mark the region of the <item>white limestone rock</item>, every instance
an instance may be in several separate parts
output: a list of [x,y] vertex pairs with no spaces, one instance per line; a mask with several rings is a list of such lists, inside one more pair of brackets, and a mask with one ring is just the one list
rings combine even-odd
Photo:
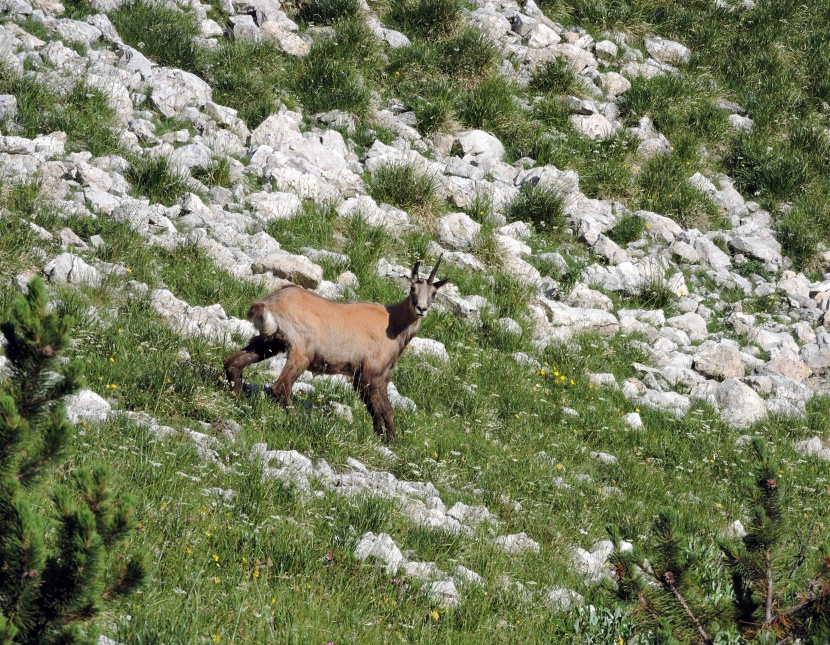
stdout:
[[90,422],[98,422],[107,420],[112,415],[112,409],[110,404],[106,400],[96,393],[88,389],[83,389],[77,393],[66,397],[66,411],[68,419],[75,424],[79,423],[83,420]]
[[691,50],[678,42],[659,37],[645,38],[645,45],[646,49],[653,58],[659,62],[673,65],[688,64],[691,59]]
[[566,612],[575,607],[584,605],[584,597],[580,594],[570,589],[562,587],[553,587],[544,595],[543,603],[554,612]]
[[694,370],[706,377],[721,380],[732,378],[743,378],[744,372],[740,353],[737,347],[723,343],[719,343],[713,347],[698,353],[694,356]]
[[448,214],[440,219],[437,226],[438,238],[440,243],[453,249],[467,249],[472,246],[480,233],[482,226],[463,212]]
[[495,546],[507,554],[514,555],[528,552],[535,553],[540,553],[540,545],[523,532],[498,537],[493,540],[494,547]]
[[376,559],[385,565],[386,574],[395,575],[406,562],[406,560],[400,550],[391,537],[387,533],[383,533],[376,535],[371,532],[367,532],[359,540],[354,552],[355,557],[361,560],[365,560],[371,557]]
[[102,278],[99,272],[93,267],[89,265],[79,256],[69,253],[61,253],[44,267],[44,274],[50,282],[80,285],[99,286]]
[[290,281],[300,286],[310,289],[316,289],[323,280],[323,269],[304,256],[291,254],[283,252],[267,254],[257,259],[250,267],[255,274],[270,273],[276,277]]

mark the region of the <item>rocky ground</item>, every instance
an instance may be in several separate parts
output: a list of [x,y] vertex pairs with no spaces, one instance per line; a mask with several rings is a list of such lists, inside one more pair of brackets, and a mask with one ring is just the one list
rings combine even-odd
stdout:
[[[550,351],[589,339],[606,348],[624,344],[639,357],[621,369],[587,370],[578,376],[597,395],[622,396],[628,408],[601,422],[638,432],[644,427],[642,410],[683,419],[705,408],[738,433],[763,431],[766,421],[804,426],[815,399],[827,395],[830,366],[830,274],[804,276],[783,253],[773,214],[739,192],[730,176],[689,171],[686,181],[717,212],[719,225],[700,230],[678,224],[675,218],[582,193],[579,173],[510,156],[499,137],[478,128],[422,136],[414,112],[393,98],[377,96],[369,122],[392,136],[355,142],[360,123],[348,110],[317,113],[282,106],[258,124],[246,124],[233,108],[214,102],[214,87],[194,73],[160,65],[123,41],[108,15],[119,10],[119,0],[91,0],[84,18],[55,1],[0,0],[0,77],[33,79],[63,97],[79,86],[100,93],[110,111],[114,148],[98,156],[65,131],[24,132],[31,96],[0,95],[0,175],[7,195],[14,185],[37,186],[37,205],[51,216],[0,207],[3,236],[26,234],[21,261],[2,265],[9,294],[35,274],[43,274],[61,295],[77,288],[89,301],[86,318],[117,326],[109,301],[141,300],[176,336],[226,351],[253,332],[253,326],[216,301],[187,302],[176,289],[109,254],[114,241],[71,225],[82,220],[121,223],[159,252],[195,247],[223,276],[259,294],[290,281],[331,299],[363,297],[360,276],[371,276],[393,295],[410,274],[410,253],[384,255],[365,265],[335,237],[330,244],[295,247],[274,235],[315,216],[311,204],[334,209],[328,224],[336,228],[356,219],[394,240],[418,235],[428,264],[442,254],[454,280],[438,294],[434,314],[475,334],[484,327],[517,339],[510,358],[532,377],[547,376]],[[376,447],[377,470],[339,451],[333,468],[324,447],[302,452],[268,441],[247,443],[245,424],[230,423],[222,433],[203,416],[199,428],[181,418],[168,421],[151,408],[124,407],[95,381],[68,406],[74,422],[88,424],[126,420],[160,441],[179,436],[191,441],[203,461],[222,473],[237,467],[224,457],[236,445],[243,463],[261,464],[262,477],[290,483],[302,499],[380,497],[412,525],[470,540],[512,556],[556,548],[508,493],[494,511],[490,502],[445,502],[434,484],[395,469],[398,447]],[[528,88],[538,67],[555,60],[566,61],[576,80],[579,97],[568,96],[569,124],[576,136],[599,141],[625,135],[635,142],[635,164],[672,154],[672,144],[646,115],[633,127],[620,118],[620,106],[634,79],[683,74],[693,53],[681,43],[654,35],[639,41],[613,31],[596,38],[553,21],[533,2],[481,1],[462,18],[496,44],[503,61],[498,71],[516,87]],[[504,588],[561,613],[583,602],[582,593],[552,582],[532,590],[506,569],[479,573],[480,560],[441,564],[421,558],[383,530],[355,534],[350,550],[358,560],[377,560],[389,576],[411,580],[435,606],[456,607],[470,587]],[[216,50],[228,39],[272,43],[288,57],[305,57],[326,27],[301,28],[275,0],[220,1],[226,24],[219,25],[215,8],[192,0],[176,7],[197,16],[200,46]],[[438,207],[426,215],[372,197],[390,166],[430,178]],[[567,229],[554,244],[533,221],[523,221],[510,206],[535,191],[557,195]],[[567,548],[570,586],[584,587],[606,575],[611,542],[598,540],[588,551],[573,543]],[[338,423],[358,425],[338,380],[307,375],[296,385],[297,394],[330,399],[317,406]],[[136,160],[162,161],[182,188],[165,204],[136,182]],[[413,341],[410,355],[436,373],[458,360],[463,349],[427,336]],[[787,445],[826,474],[830,435],[801,433]],[[521,306],[509,311],[474,279],[503,275],[527,295]],[[361,13],[373,36],[389,51],[411,45],[407,35],[384,26],[373,5]],[[390,388],[401,418],[426,402],[399,384]],[[722,104],[734,131],[752,131],[753,119],[737,104]],[[592,445],[587,460],[613,467],[618,458]],[[276,377],[282,365],[275,358],[256,374],[266,382]],[[221,161],[226,185],[211,185],[204,175]],[[230,502],[239,491],[217,487],[208,495]],[[171,353],[182,366],[191,358],[184,343]],[[560,462],[537,450],[534,458],[552,469]],[[617,234],[624,225],[640,232],[628,242]],[[562,414],[578,418],[587,411],[563,405]],[[607,498],[622,493],[610,483],[599,490]],[[514,504],[518,518],[504,526],[503,517]],[[580,485],[558,478],[557,489]]]

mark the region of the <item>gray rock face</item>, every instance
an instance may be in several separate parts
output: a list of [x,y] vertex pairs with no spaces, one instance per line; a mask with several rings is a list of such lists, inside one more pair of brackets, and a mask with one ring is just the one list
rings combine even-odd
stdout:
[[615,130],[614,124],[601,114],[597,113],[589,115],[572,115],[570,119],[572,126],[579,132],[590,139],[599,140],[606,139],[612,136]]
[[608,72],[601,75],[598,82],[599,87],[608,95],[614,99],[631,89],[631,84],[629,80],[620,74],[615,72]]
[[819,459],[826,461],[830,461],[830,447],[825,447],[819,437],[814,437],[807,440],[796,442],[793,447],[798,453],[808,457],[816,457]]
[[392,538],[386,533],[382,533],[376,536],[373,532],[368,532],[362,536],[357,545],[354,553],[355,557],[361,560],[365,560],[371,557],[380,561],[385,567],[387,574],[392,575],[396,574],[405,562],[405,558]]
[[708,334],[706,322],[703,317],[696,313],[691,312],[668,319],[666,323],[670,326],[687,333],[690,339],[694,342],[704,340]]
[[88,389],[84,389],[79,392],[66,398],[66,410],[68,418],[71,422],[76,424],[83,420],[94,422],[104,421],[108,419],[112,413],[112,409],[110,404],[98,394]]
[[543,601],[545,605],[555,612],[566,612],[575,607],[584,605],[584,597],[575,591],[562,587],[556,587],[550,589],[546,594]]
[[526,552],[539,553],[540,549],[540,545],[523,532],[516,534],[497,537],[493,542],[496,547],[506,553],[512,555],[520,554]]

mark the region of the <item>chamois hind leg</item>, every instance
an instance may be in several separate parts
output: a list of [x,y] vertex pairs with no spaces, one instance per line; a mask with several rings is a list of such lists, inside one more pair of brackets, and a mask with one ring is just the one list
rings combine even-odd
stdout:
[[291,400],[291,394],[293,385],[296,381],[308,367],[309,361],[303,352],[292,349],[289,349],[286,363],[279,377],[273,386],[272,390],[273,394],[285,408],[292,407]]
[[232,392],[236,394],[241,392],[243,384],[241,376],[243,371],[247,366],[261,361],[285,350],[285,345],[280,341],[267,342],[263,336],[254,336],[247,346],[228,357],[224,362],[225,375],[226,379],[231,385]]

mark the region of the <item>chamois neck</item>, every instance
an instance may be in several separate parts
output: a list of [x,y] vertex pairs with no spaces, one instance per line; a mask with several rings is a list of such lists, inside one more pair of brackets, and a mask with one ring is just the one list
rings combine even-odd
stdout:
[[421,318],[415,315],[409,302],[409,297],[396,304],[386,306],[390,316],[390,326],[389,330],[392,336],[403,340],[404,346],[415,336],[421,323]]

